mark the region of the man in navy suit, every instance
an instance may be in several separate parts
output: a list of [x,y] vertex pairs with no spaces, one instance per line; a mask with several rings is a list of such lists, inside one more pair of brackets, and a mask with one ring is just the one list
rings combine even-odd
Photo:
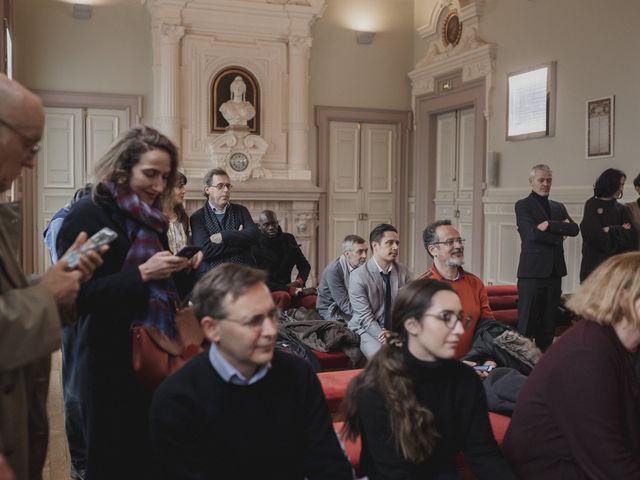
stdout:
[[549,199],[552,181],[552,171],[548,165],[540,164],[533,167],[529,176],[529,182],[532,188],[531,195],[518,201],[515,206],[517,225],[522,244],[517,274],[518,278],[518,330],[521,334],[534,338],[538,347],[544,351],[552,343],[555,329],[555,316],[561,293],[561,280],[567,273],[564,255],[563,242],[566,237],[579,235],[579,227],[570,217],[564,205]]

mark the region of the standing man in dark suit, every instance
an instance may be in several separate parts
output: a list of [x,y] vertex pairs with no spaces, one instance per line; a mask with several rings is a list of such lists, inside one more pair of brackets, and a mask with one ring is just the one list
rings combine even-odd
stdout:
[[230,203],[231,185],[230,178],[225,170],[217,168],[209,171],[204,178],[204,195],[207,199],[202,208],[193,213],[190,219],[193,244],[202,247],[204,257],[198,272],[200,276],[218,265],[225,263],[234,263],[255,266],[255,262],[250,248],[258,242],[259,231],[247,208],[241,205]]
[[544,351],[552,343],[555,329],[555,314],[561,293],[561,280],[567,273],[564,255],[563,242],[566,237],[579,235],[579,227],[570,217],[564,205],[549,199],[552,181],[552,171],[548,165],[540,164],[533,167],[528,177],[533,192],[527,197],[518,201],[515,206],[517,225],[522,244],[517,274],[519,299],[518,304],[518,331],[522,334],[534,338],[538,347]]

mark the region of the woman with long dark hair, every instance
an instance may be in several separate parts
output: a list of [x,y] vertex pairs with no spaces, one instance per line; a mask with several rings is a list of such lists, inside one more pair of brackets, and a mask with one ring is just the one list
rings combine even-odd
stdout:
[[169,221],[167,233],[170,252],[176,253],[189,243],[190,232],[189,227],[189,216],[186,211],[184,205],[184,198],[186,191],[187,178],[182,172],[176,172],[176,181],[170,195],[167,196],[163,206],[163,210]]
[[392,332],[388,341],[369,362],[363,372],[350,384],[345,401],[345,431],[347,438],[354,440],[358,435],[362,435],[361,470],[371,479],[457,479],[455,456],[461,450],[478,479],[506,480],[515,478],[496,444],[489,421],[486,400],[481,382],[472,368],[453,358],[466,323],[459,298],[448,284],[423,278],[410,283],[399,291],[392,310]]
[[638,236],[638,249],[640,250],[640,174],[638,174],[633,181],[633,184],[636,192],[639,196],[633,201],[626,204],[626,207],[629,209],[634,227]]
[[622,197],[626,174],[620,170],[609,168],[600,175],[594,185],[594,196],[587,200],[584,207],[583,219],[579,226],[583,240],[582,249],[582,258],[580,272],[580,282],[582,283],[593,270],[605,260],[611,256],[633,250],[637,248],[637,233],[632,223],[632,219],[628,209],[617,201]]
[[92,194],[75,203],[64,221],[57,242],[58,252],[64,252],[81,230],[91,235],[107,226],[118,234],[105,255],[103,264],[82,288],[77,299],[77,351],[75,364],[86,446],[86,479],[157,479],[152,459],[148,422],[151,393],[136,378],[132,365],[132,326],[143,325],[155,328],[172,338],[176,337],[175,310],[181,299],[190,289],[194,281],[185,272],[197,267],[202,257],[200,253],[190,260],[173,255],[168,249],[167,233],[168,221],[161,209],[162,200],[172,192],[178,165],[177,149],[170,140],[155,130],[147,127],[138,127],[130,130],[117,139],[96,166],[96,181]]

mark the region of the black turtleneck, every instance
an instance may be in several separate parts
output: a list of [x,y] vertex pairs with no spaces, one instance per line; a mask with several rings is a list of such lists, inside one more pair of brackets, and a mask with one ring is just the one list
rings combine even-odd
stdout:
[[551,215],[551,211],[548,196],[542,196],[533,191],[532,190],[532,195],[535,200],[542,206],[546,213],[549,219]]
[[456,360],[442,360],[434,362],[427,362],[417,359],[405,348],[403,352],[403,359],[414,384],[414,391],[419,402],[433,412],[440,438],[431,457],[421,464],[413,464],[404,459],[395,446],[395,441],[392,437],[387,402],[381,390],[374,388],[363,391],[357,399],[362,435],[361,471],[371,479],[419,479],[448,478],[456,472],[455,456],[460,451],[464,452],[465,458],[478,479],[516,479],[502,455],[495,441],[489,420],[485,396],[481,382],[473,369]]

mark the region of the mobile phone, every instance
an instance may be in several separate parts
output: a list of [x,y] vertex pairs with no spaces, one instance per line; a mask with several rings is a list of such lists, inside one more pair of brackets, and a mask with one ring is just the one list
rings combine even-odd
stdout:
[[186,245],[175,254],[177,256],[184,257],[188,259],[192,258],[192,257],[202,249],[200,246],[192,245]]
[[80,256],[85,254],[92,250],[96,250],[103,245],[109,244],[118,237],[117,233],[108,227],[104,227],[87,240],[78,250],[70,252],[63,258],[67,260],[68,265],[67,269],[75,269],[77,266],[80,259]]
[[491,372],[494,368],[494,366],[492,365],[476,365],[472,367],[477,371],[484,372]]

